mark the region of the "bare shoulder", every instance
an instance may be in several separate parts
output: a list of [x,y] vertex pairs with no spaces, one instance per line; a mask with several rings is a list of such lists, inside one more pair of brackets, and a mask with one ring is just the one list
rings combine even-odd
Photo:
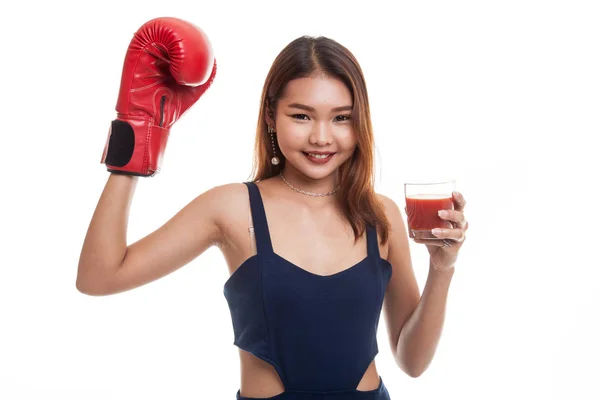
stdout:
[[[394,200],[387,196],[383,194],[379,193],[375,193],[376,198],[382,205],[384,209],[384,212],[390,224],[390,228],[389,237],[391,239],[396,237],[398,232],[405,232],[405,226],[400,208]],[[382,254],[389,254],[390,246],[392,244],[392,240],[388,240],[385,246],[381,246]]]
[[394,200],[387,196],[380,193],[375,193],[376,197],[379,202],[384,206],[384,211],[393,231],[399,229],[404,230],[405,226],[400,208]]
[[396,210],[400,211],[399,210],[399,208],[393,199],[383,194],[379,193],[375,193],[375,195],[378,201],[379,201],[385,206],[386,214],[387,216],[387,213]]
[[237,195],[242,195],[243,193],[247,193],[246,185],[241,182],[232,182],[215,186],[200,195],[208,194],[216,200],[223,201],[234,200],[231,198]]
[[239,182],[234,182],[216,186],[203,194],[210,197],[210,205],[213,209],[213,213],[216,223],[222,232],[226,232],[228,226],[238,220],[240,215],[245,215],[245,211],[248,207],[248,190],[246,184]]

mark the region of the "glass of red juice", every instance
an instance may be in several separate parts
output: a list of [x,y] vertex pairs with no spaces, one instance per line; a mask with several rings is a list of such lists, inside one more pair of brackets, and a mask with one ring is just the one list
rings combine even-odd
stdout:
[[415,239],[440,239],[432,234],[431,230],[435,228],[452,228],[452,224],[448,221],[441,219],[438,214],[438,210],[453,210],[454,208],[452,193],[455,189],[455,180],[445,180],[443,181],[412,181],[404,184],[405,194],[406,209],[408,224],[409,237]]

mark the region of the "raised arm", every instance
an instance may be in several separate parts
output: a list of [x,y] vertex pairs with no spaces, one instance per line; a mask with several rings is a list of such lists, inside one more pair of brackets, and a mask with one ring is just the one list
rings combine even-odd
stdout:
[[185,265],[197,257],[210,247],[222,241],[222,228],[226,216],[223,205],[235,184],[218,186],[203,193],[194,199],[157,230],[128,246],[126,242],[127,223],[132,198],[138,178],[124,175],[111,175],[108,180],[92,218],[84,242],[79,262],[76,286],[80,292],[91,295],[109,295],[132,289],[153,281],[170,273]]
[[126,52],[116,109],[117,117],[111,124],[101,161],[111,173],[93,216],[81,252],[76,285],[81,292],[98,295],[114,293],[136,287],[171,272],[189,261],[219,239],[219,230],[215,221],[216,208],[212,206],[217,191],[210,191],[200,196],[183,209],[161,228],[131,246],[125,245],[129,209],[138,177],[152,177],[160,171],[163,157],[172,126],[210,87],[216,75],[216,63],[211,46],[205,33],[192,23],[176,18],[156,18],[147,22],[135,32]]

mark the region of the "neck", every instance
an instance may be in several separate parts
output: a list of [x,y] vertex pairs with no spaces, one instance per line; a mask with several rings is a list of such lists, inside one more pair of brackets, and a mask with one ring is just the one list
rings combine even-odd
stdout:
[[[288,183],[297,189],[316,194],[323,194],[331,192],[338,188],[337,171],[325,177],[318,179],[313,179],[294,169],[286,166],[282,172],[283,176]],[[337,194],[335,193],[329,196],[325,196],[322,198],[332,198]],[[298,193],[299,195],[308,196],[300,193]],[[281,183],[285,185],[285,181]],[[288,189],[293,191],[293,189],[289,188]]]

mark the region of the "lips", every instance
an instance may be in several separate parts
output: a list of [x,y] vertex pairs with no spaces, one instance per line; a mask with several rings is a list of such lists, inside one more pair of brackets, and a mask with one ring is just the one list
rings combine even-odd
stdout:
[[[307,158],[307,159],[313,163],[318,164],[324,164],[328,162],[335,154],[336,153],[324,152],[319,152],[311,153],[303,152],[303,153]],[[317,155],[326,155],[326,157],[321,156],[317,157],[314,157]]]

